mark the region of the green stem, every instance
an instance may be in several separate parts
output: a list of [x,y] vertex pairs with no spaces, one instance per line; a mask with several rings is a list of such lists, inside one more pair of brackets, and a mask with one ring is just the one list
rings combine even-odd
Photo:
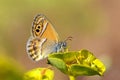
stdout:
[[75,80],[75,76],[73,76],[69,75],[69,79],[71,80]]

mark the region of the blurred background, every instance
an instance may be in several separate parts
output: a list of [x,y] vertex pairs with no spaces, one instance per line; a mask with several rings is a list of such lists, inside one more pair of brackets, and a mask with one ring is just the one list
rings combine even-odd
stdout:
[[[2,72],[1,73],[2,69],[4,73],[4,68],[8,68],[3,66],[5,63],[6,67],[8,64],[21,69],[25,72],[34,68],[41,67],[45,67],[49,66],[45,63],[45,59],[38,62],[34,62],[30,59],[29,58],[26,52],[26,43],[28,39],[31,35],[30,32],[33,19],[36,14],[41,13],[47,16],[47,18],[51,21],[59,35],[62,41],[63,40],[69,36],[73,37],[72,41],[68,41],[69,48],[70,46],[69,50],[74,50],[87,49],[92,52],[93,52],[95,56],[101,60],[107,66],[107,70],[104,75],[103,77],[95,76],[88,77],[86,76],[82,77],[78,77],[77,80],[120,80],[120,61],[119,63],[120,57],[120,30],[120,9],[120,1],[118,0],[19,0],[10,0],[8,1],[4,0],[0,0],[0,63],[3,63],[3,65],[0,65],[0,75]],[[68,80],[68,77],[56,69],[55,70],[55,80]],[[11,74],[11,72],[7,74]]]

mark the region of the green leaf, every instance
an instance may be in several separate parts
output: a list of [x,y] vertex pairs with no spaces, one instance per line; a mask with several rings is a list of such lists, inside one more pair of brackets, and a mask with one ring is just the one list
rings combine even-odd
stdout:
[[90,52],[87,50],[79,50],[81,51],[76,51],[66,52],[62,53],[62,52],[50,54],[48,57],[48,60],[49,64],[53,65],[54,66],[64,73],[68,75],[77,76],[81,76],[85,75],[89,76],[94,75],[101,75],[99,76],[103,75],[106,69],[103,63],[98,59]]
[[85,75],[89,76],[94,75],[99,75],[99,73],[93,69],[89,67],[81,65],[80,65],[75,64],[71,66],[70,69],[71,75],[77,76],[82,75],[80,76]]
[[68,72],[67,71],[67,69],[66,65],[63,60],[62,60],[58,58],[49,58],[49,63],[53,63],[51,64],[56,67],[64,73]]
[[25,72],[24,79],[25,80],[53,80],[54,76],[54,72],[51,70],[47,68],[37,68],[32,70],[31,70],[26,73]]

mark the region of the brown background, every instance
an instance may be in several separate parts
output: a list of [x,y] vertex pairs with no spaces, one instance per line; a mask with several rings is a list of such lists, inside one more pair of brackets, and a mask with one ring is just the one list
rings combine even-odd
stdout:
[[[100,77],[99,76],[83,77],[78,77],[77,80],[120,80],[120,61],[119,63],[120,57],[120,6],[120,1],[118,0],[66,0],[57,0],[59,1],[53,0],[26,0],[14,1],[16,0],[7,1],[1,0],[0,3],[0,50],[0,54],[5,54],[9,56],[19,63],[23,67],[24,67],[25,71],[27,71],[34,68],[41,67],[46,67],[45,60],[41,60],[40,62],[34,62],[28,58],[26,51],[26,43],[30,35],[30,30],[33,19],[33,18],[36,14],[41,13],[45,14],[53,24],[56,30],[60,36],[62,41],[63,40],[70,35],[74,39],[67,44],[70,46],[70,50],[74,50],[87,49],[94,53],[94,55],[103,61],[107,67],[107,71],[105,72],[104,76]],[[55,80],[68,80],[68,77],[56,69],[55,70]]]

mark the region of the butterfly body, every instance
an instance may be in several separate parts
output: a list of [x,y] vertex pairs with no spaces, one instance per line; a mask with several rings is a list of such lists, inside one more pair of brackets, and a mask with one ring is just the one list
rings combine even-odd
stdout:
[[64,50],[66,47],[66,43],[65,41],[61,42],[59,40],[57,32],[54,30],[53,26],[44,15],[40,14],[36,16],[33,22],[32,29],[31,37],[29,38],[26,46],[28,55],[29,55],[29,57],[35,61],[38,61],[47,57],[48,55],[49,54],[55,52],[57,52],[64,51]]

